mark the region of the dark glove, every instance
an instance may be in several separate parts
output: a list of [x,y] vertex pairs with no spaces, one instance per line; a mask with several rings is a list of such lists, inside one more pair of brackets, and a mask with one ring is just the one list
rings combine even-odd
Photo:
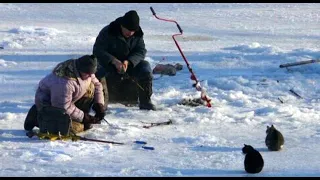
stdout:
[[99,124],[101,121],[96,117],[92,116],[87,113],[84,113],[83,124]]
[[104,106],[100,103],[95,103],[92,108],[95,112],[96,113],[95,116],[97,118],[100,120],[102,120],[106,114],[104,108]]

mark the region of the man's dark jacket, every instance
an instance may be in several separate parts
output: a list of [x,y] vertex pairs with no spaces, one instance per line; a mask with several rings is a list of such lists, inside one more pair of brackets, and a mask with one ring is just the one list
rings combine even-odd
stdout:
[[133,36],[132,36],[127,39],[122,36],[121,28],[120,24],[122,16],[103,28],[100,32],[96,39],[93,49],[93,53],[97,58],[100,65],[106,69],[113,59],[116,58],[121,61],[128,60],[129,62],[129,66],[135,67],[140,61],[145,59],[146,52],[145,45],[143,38],[143,33],[141,27],[139,27],[139,30],[135,32]]

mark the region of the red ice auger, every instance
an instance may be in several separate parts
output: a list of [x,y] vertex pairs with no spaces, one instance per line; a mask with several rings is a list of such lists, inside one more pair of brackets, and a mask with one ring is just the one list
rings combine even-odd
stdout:
[[183,31],[180,26],[176,21],[172,20],[165,19],[157,17],[157,16],[153,8],[151,6],[150,9],[155,17],[160,20],[171,22],[172,22],[176,23],[178,30],[179,28],[180,34],[176,34],[172,35],[172,37],[178,49],[186,64],[188,69],[191,74],[191,75],[190,79],[196,82],[192,86],[196,88],[196,90],[201,92],[201,99],[207,102],[207,107],[211,107],[211,102],[210,104],[211,99],[208,98],[207,94],[205,89],[201,87],[200,82],[196,77],[194,73],[182,51],[178,43],[175,38],[175,36],[182,35]]

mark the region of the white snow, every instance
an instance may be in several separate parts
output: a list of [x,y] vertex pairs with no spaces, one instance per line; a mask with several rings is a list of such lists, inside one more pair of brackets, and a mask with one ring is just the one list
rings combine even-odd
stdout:
[[[320,58],[320,5],[316,3],[215,3],[211,4],[193,3],[151,3],[104,4],[90,3],[0,3],[0,47],[0,86],[0,177],[56,176],[60,177],[147,176],[228,176],[246,177],[295,176],[320,176],[320,123],[320,65],[316,63],[287,68],[279,68],[280,64]],[[95,39],[101,29],[115,19],[133,8],[139,13],[147,50],[147,59],[153,68],[158,63],[179,63],[183,65],[183,70],[177,72],[176,76],[163,76],[155,75],[153,101],[161,110],[155,111],[143,111],[135,107],[126,107],[120,104],[110,104],[106,118],[111,125],[103,122],[82,135],[88,138],[127,143],[123,145],[116,145],[85,141],[52,141],[27,138],[23,125],[28,110],[33,105],[35,90],[39,81],[59,62],[91,53]],[[192,107],[177,104],[184,98],[199,98],[200,94],[193,86],[188,69],[171,36],[179,32],[175,23],[157,20],[149,9],[152,5],[158,17],[177,21],[183,30],[183,35],[176,38],[191,67],[212,100],[212,108],[204,106]],[[244,144],[250,144],[262,154],[265,164],[261,174],[247,174],[244,170],[244,156],[241,150]],[[266,127],[272,124],[281,131],[285,139],[283,150],[276,152],[268,151],[265,145]],[[161,122],[172,118],[175,124],[147,129],[142,128],[145,122]],[[147,146],[153,146],[155,150],[146,150],[133,143],[137,140],[147,141]],[[299,99],[290,93],[291,88],[304,98]],[[278,98],[282,99],[284,103],[279,102]]]

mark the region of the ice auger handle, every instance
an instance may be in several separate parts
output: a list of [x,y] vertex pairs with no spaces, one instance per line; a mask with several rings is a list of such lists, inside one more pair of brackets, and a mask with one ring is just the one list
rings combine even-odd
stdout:
[[156,14],[153,8],[151,6],[150,9],[152,11],[153,15],[157,15]]
[[177,27],[182,35],[183,31],[178,23],[177,22]]

